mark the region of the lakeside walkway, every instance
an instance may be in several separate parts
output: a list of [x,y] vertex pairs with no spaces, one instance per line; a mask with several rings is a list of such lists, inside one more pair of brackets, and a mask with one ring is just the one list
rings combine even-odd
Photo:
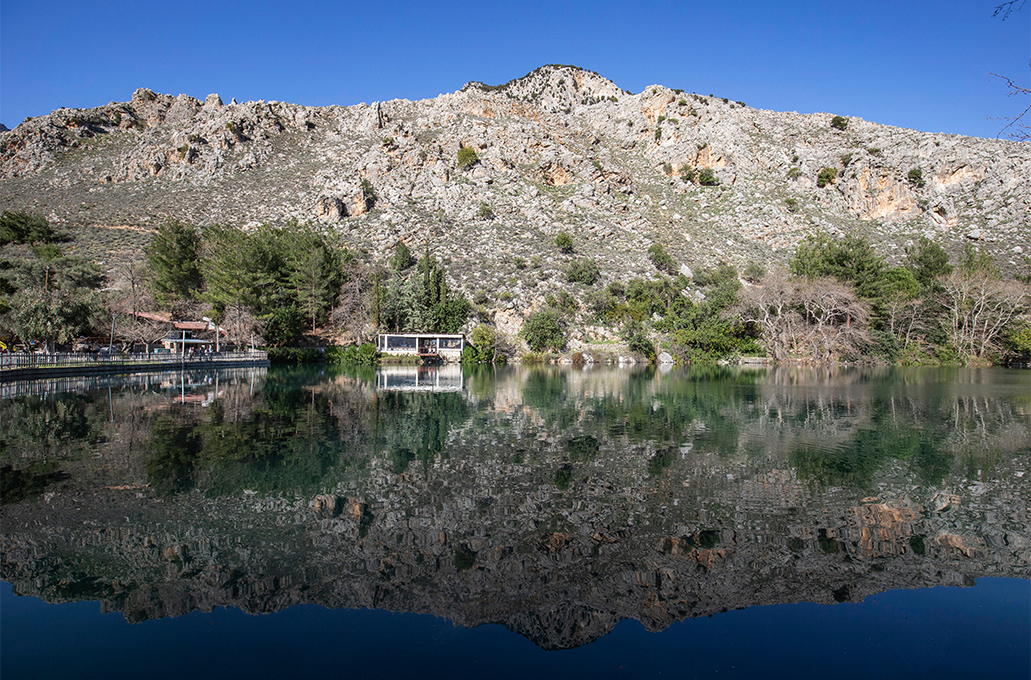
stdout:
[[0,354],[0,382],[79,375],[114,373],[118,374],[203,368],[226,368],[252,366],[269,366],[267,352],[256,351],[225,352],[207,355],[157,354],[118,354],[106,355],[94,353]]

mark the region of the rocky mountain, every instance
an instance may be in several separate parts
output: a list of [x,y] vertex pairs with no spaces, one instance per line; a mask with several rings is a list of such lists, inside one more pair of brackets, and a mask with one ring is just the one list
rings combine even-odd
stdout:
[[548,65],[499,87],[471,81],[459,91],[423,101],[396,100],[351,106],[309,107],[274,101],[225,104],[215,93],[204,100],[137,90],[130,101],[81,110],[61,109],[0,133],[0,207],[31,210],[65,226],[151,228],[168,219],[247,226],[264,222],[317,221],[338,232],[345,242],[380,256],[399,242],[449,258],[456,285],[467,291],[491,291],[500,307],[522,312],[565,283],[556,276],[566,265],[553,240],[561,230],[572,234],[577,256],[595,256],[607,280],[650,274],[646,250],[655,241],[687,266],[784,260],[801,238],[815,230],[864,232],[893,260],[915,238],[925,234],[955,253],[970,240],[992,253],[1004,269],[1020,268],[1031,249],[1031,148],[1027,144],[907,130],[827,113],[802,114],[754,109],[741,102],[654,85],[632,95],[600,75],[576,67]]

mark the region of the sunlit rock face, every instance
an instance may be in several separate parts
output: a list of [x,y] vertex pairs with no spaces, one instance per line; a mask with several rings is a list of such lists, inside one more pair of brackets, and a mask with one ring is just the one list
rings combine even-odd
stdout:
[[694,372],[529,370],[437,375],[404,381],[263,369],[195,375],[191,385],[163,376],[139,377],[134,384],[39,399],[7,389],[0,435],[4,484],[0,517],[0,574],[18,592],[55,602],[90,599],[137,622],[226,605],[261,614],[302,603],[429,613],[469,626],[499,622],[547,649],[575,647],[604,635],[623,617],[659,631],[675,621],[764,603],[856,601],[887,589],[969,584],[984,575],[1029,577],[1029,422],[1024,375],[1001,370],[943,371],[775,369]]
[[[546,280],[516,264],[538,256],[543,272],[562,272],[567,264],[550,245],[561,230],[571,234],[580,255],[596,258],[604,276],[624,281],[653,272],[647,248],[659,241],[680,266],[783,262],[813,229],[866,235],[892,263],[903,257],[905,246],[926,235],[957,255],[970,240],[994,257],[1005,272],[1024,272],[1021,253],[1031,247],[1031,152],[1027,144],[901,129],[848,116],[846,130],[833,127],[834,112],[803,114],[755,109],[745,103],[658,85],[630,94],[599,74],[568,66],[546,66],[498,87],[471,82],[460,90],[422,101],[396,100],[349,106],[309,107],[273,100],[223,104],[217,94],[202,100],[138,89],[129,100],[86,109],[60,109],[0,133],[0,205],[39,213],[83,240],[79,252],[125,234],[126,227],[148,233],[166,219],[249,228],[260,223],[316,222],[353,247],[383,257],[398,241],[451,258],[454,284],[468,294],[477,289],[510,293],[509,304],[491,303],[493,313],[526,312],[554,292]],[[698,175],[711,170],[719,186],[700,186]],[[98,260],[133,256],[128,253],[96,252]],[[830,171],[834,180],[819,188],[820,171]],[[475,155],[458,158],[463,146]]]

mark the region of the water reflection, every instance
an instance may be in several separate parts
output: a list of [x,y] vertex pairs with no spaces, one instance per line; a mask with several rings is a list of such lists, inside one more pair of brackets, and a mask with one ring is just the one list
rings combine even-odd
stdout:
[[444,364],[440,365],[396,366],[386,366],[376,372],[378,390],[445,392],[459,392],[463,390],[464,384],[464,374],[461,366],[456,364]]
[[889,588],[968,584],[979,575],[1028,576],[1031,559],[1028,526],[1031,393],[1027,373],[998,370],[942,370],[766,368],[693,371],[451,368],[426,371],[408,367],[352,374],[310,369],[225,371],[74,393],[30,392],[0,401],[2,572],[18,591],[52,600],[95,599],[137,621],[225,604],[256,612],[273,611],[301,602],[434,613],[467,625],[500,622],[548,648],[577,646],[606,633],[620,618],[633,617],[658,630],[681,618],[773,602],[854,600]]

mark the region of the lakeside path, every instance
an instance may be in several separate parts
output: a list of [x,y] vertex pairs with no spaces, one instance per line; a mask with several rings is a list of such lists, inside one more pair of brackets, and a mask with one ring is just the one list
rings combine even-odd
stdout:
[[180,355],[148,354],[132,354],[107,356],[91,353],[7,354],[0,355],[0,383],[33,379],[102,374],[123,374],[180,369],[215,368],[228,368],[254,366],[269,366],[267,352],[256,351],[226,352],[213,355],[191,357]]

